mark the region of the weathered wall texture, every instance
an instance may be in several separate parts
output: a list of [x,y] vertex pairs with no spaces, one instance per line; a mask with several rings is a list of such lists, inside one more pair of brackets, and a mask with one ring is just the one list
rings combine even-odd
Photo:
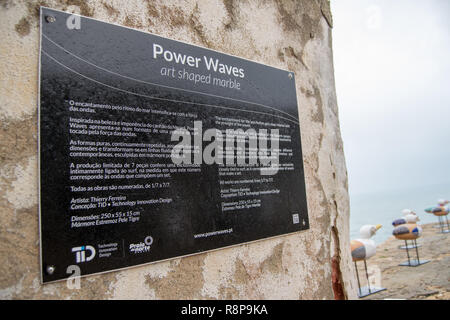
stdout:
[[[85,299],[117,298],[170,299],[186,298],[201,299],[332,299],[336,297],[355,298],[356,289],[349,249],[349,204],[347,190],[347,175],[339,126],[335,91],[331,41],[332,20],[328,0],[281,1],[237,0],[142,1],[138,0],[119,1],[69,0],[22,1],[0,0],[0,269],[0,299],[54,298]],[[74,12],[203,46],[293,71],[296,77],[311,229],[300,233],[185,258],[84,278],[79,290],[69,290],[64,282],[40,286],[39,265],[37,164],[37,116],[39,5]]]

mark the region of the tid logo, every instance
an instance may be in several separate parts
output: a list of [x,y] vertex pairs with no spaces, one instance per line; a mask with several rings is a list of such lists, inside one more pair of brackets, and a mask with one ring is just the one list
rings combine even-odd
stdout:
[[[84,246],[76,247],[72,248],[72,252],[75,252],[76,256],[76,263],[80,263],[90,261],[95,257],[96,253],[96,251],[94,247],[89,245]],[[86,257],[86,251],[89,251],[89,256]]]

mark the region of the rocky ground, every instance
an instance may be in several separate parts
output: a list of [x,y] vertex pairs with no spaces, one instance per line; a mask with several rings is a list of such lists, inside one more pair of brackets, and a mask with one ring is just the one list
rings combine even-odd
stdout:
[[[407,261],[407,257],[406,250],[399,249],[399,246],[404,245],[404,241],[398,240],[393,237],[389,238],[386,242],[378,245],[376,255],[368,260],[367,263],[371,285],[381,286],[387,289],[362,299],[439,299],[450,300],[450,252],[449,248],[450,240],[450,233],[443,234],[439,233],[440,229],[433,227],[437,224],[421,225],[424,230],[423,235],[416,242],[422,246],[418,248],[420,259],[427,259],[431,262],[416,267],[398,266],[402,262]],[[358,268],[362,287],[367,284],[364,268],[364,263],[360,262]],[[416,256],[415,249],[410,249],[410,255],[413,260]]]

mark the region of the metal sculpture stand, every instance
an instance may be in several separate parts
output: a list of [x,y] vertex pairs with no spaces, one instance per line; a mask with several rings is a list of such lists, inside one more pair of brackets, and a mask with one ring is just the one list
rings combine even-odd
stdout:
[[399,264],[399,266],[404,266],[415,267],[429,262],[432,260],[420,260],[419,255],[418,248],[416,240],[411,240],[414,241],[416,254],[417,259],[411,259],[409,254],[409,250],[406,239],[405,241],[406,251],[407,253],[408,261],[402,262],[404,263]]
[[[444,224],[444,216],[438,216],[439,223],[438,227],[440,228],[440,232],[437,233],[449,233],[450,231],[450,227],[447,215],[445,215],[445,217],[446,223]],[[445,224],[446,224],[447,228],[448,229],[443,229],[445,228]]]
[[406,239],[405,241],[406,245],[404,246],[399,246],[399,249],[413,249],[419,247],[421,247],[421,245],[416,243],[415,241],[411,244],[408,245],[408,241]]
[[364,263],[366,276],[367,282],[367,286],[363,287],[361,287],[359,276],[358,269],[356,261],[354,262],[357,276],[358,286],[358,297],[361,298],[374,294],[378,292],[386,290],[386,288],[382,288],[378,287],[370,286],[369,278],[367,268],[366,260],[364,258]]

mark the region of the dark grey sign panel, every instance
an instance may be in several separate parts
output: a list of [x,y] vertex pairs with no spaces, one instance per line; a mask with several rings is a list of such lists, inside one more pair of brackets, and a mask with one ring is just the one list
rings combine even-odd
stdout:
[[68,278],[76,264],[84,275],[108,271],[211,250],[303,230],[309,228],[294,74],[289,72],[225,54],[135,30],[41,7],[40,98],[40,214],[42,275],[43,283]]

